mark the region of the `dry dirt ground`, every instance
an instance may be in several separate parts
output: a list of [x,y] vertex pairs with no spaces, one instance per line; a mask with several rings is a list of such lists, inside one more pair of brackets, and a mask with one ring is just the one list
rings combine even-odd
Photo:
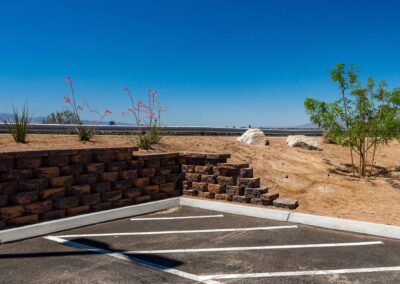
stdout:
[[[285,142],[286,138],[270,138],[270,146],[252,146],[241,144],[232,137],[186,136],[167,136],[163,138],[164,145],[152,151],[185,151],[226,152],[232,154],[231,162],[249,162],[254,169],[255,176],[261,177],[262,183],[274,190],[278,190],[282,197],[289,196],[298,199],[300,204],[296,211],[396,225],[400,225],[400,143],[395,141],[377,151],[377,165],[375,169],[378,176],[368,179],[351,178],[349,166],[350,160],[349,150],[336,145],[328,144],[323,144],[323,151],[312,151],[288,147]],[[123,146],[134,145],[130,136],[97,136],[93,142],[78,142],[76,136],[66,135],[31,135],[27,144],[14,144],[9,135],[0,135],[0,151],[31,150],[37,149],[97,147],[108,146]]]

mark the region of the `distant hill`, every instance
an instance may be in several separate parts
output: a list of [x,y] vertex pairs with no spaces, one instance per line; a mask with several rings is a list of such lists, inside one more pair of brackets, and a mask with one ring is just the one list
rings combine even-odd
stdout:
[[307,124],[303,124],[298,126],[293,126],[289,128],[319,128],[318,125],[311,123],[305,123]]

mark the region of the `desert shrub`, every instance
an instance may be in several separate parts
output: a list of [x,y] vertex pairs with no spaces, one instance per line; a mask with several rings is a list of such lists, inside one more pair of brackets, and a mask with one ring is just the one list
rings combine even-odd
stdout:
[[27,105],[23,105],[21,116],[17,108],[13,107],[13,119],[5,120],[4,121],[5,124],[9,130],[13,138],[16,143],[25,143],[27,142],[28,132],[29,126],[31,119]]
[[43,118],[43,123],[52,124],[75,124],[76,122],[76,120],[74,112],[70,110],[67,109],[60,112],[57,111],[55,112],[50,113],[44,120]]
[[131,105],[127,112],[123,112],[122,116],[126,117],[129,116],[133,116],[135,123],[137,127],[137,135],[133,138],[138,146],[143,149],[150,149],[156,145],[160,144],[162,139],[162,135],[160,130],[161,124],[161,113],[167,109],[160,105],[156,91],[148,90],[148,103],[146,104],[141,101],[135,102],[131,93],[128,88],[124,88],[124,90],[128,95]]
[[385,144],[394,139],[400,137],[400,89],[388,90],[385,82],[376,84],[374,78],[368,78],[366,85],[362,85],[358,78],[358,70],[351,66],[346,68],[345,64],[338,64],[331,72],[331,79],[338,84],[340,92],[340,99],[330,103],[316,100],[311,98],[307,98],[304,103],[306,111],[310,118],[311,122],[315,123],[329,133],[329,137],[336,143],[349,148],[353,173],[354,176],[356,171],[354,153],[358,159],[358,175],[364,178],[367,174],[367,166],[370,165],[369,175],[371,175],[375,159],[376,150],[379,145]]

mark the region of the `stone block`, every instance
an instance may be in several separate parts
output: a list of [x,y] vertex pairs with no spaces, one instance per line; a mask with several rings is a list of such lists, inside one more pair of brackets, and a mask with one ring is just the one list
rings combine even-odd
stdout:
[[201,175],[201,182],[210,183],[216,183],[216,177],[212,175]]
[[96,174],[103,173],[105,170],[105,163],[99,162],[101,163],[90,163],[85,165],[85,171],[88,173],[92,173]]
[[108,191],[111,191],[112,187],[112,183],[110,182],[100,182],[92,186],[94,194],[95,193],[100,193]]
[[10,194],[15,192],[17,188],[17,183],[15,182],[8,182],[4,183],[0,183],[0,194]]
[[75,154],[70,156],[70,163],[75,164],[84,164],[91,163],[92,161],[92,155],[88,154]]
[[0,207],[4,207],[7,206],[8,202],[8,194],[0,194]]
[[201,175],[196,173],[186,173],[185,175],[185,179],[186,181],[195,182],[200,182],[201,178]]
[[243,203],[250,203],[251,199],[251,198],[243,196],[234,195],[232,198],[233,203],[234,202]]
[[198,192],[197,190],[187,189],[188,190],[184,189],[182,193],[184,196],[197,196]]
[[118,180],[119,176],[119,172],[102,172],[104,173],[100,173],[99,176],[100,181],[110,182],[114,182]]
[[221,200],[232,201],[232,196],[227,194],[215,194],[215,199],[217,200]]
[[195,166],[195,173],[203,174],[206,175],[212,174],[213,171],[213,167],[209,165],[205,165],[207,166]]
[[181,165],[182,174],[183,173],[195,173],[195,165]]
[[47,200],[45,201],[41,201],[29,204],[25,206],[25,213],[28,214],[39,214],[47,212],[52,210],[53,206],[53,202],[51,200]]
[[6,226],[6,220],[4,219],[0,219],[0,230],[3,230]]
[[91,186],[89,185],[76,185],[67,188],[66,191],[68,195],[80,196],[84,195],[92,193],[91,192]]
[[182,181],[183,189],[187,189],[185,190],[190,189],[192,188],[192,182],[188,181],[183,181],[183,183]]
[[192,182],[192,189],[200,191],[207,191],[208,185],[207,183],[197,182]]
[[122,191],[120,190],[116,190],[114,191],[110,191],[104,192],[101,194],[101,198],[103,202],[106,201],[114,201],[118,200],[122,198]]
[[29,179],[30,178],[32,177],[33,173],[32,169],[13,169],[6,172],[0,172],[0,183],[5,182],[12,182]]
[[12,202],[17,205],[24,205],[29,204],[38,200],[39,196],[38,191],[31,191],[29,192],[14,193],[9,197]]
[[226,189],[226,193],[229,195],[244,195],[244,190],[246,190],[242,187],[234,186],[227,186]]
[[48,166],[64,166],[69,164],[69,161],[70,155],[62,153],[48,153],[50,154],[46,157],[42,159],[44,159],[44,164],[46,164]]
[[253,178],[253,168],[241,168],[240,171],[240,177],[247,178]]
[[171,166],[176,164],[176,159],[174,158],[165,158],[161,159],[161,165],[162,167]]
[[37,223],[39,220],[39,215],[37,214],[31,214],[33,215],[29,215],[18,217],[12,218],[7,220],[8,227],[9,226],[19,226],[31,224]]
[[60,167],[60,171],[61,175],[79,175],[83,173],[84,172],[83,165],[81,164],[72,164],[68,165]]
[[138,171],[139,177],[150,177],[155,175],[156,171],[156,169],[154,168],[142,168],[144,169],[139,169]]
[[208,191],[212,193],[225,193],[226,186],[219,184],[208,184]]
[[40,167],[42,168],[38,168],[34,169],[34,176],[40,179],[47,179],[59,176],[60,174],[60,168],[58,167]]
[[198,192],[197,196],[203,198],[213,199],[215,194],[211,192],[206,192],[198,191]]
[[119,178],[125,180],[133,180],[137,178],[138,174],[137,170],[123,170],[125,171],[120,171],[119,174]]
[[94,205],[100,203],[101,199],[101,194],[99,193],[93,193],[91,194],[87,194],[80,197],[80,204],[83,205]]
[[298,207],[298,202],[296,199],[290,198],[278,198],[273,201],[273,206],[283,208],[294,209]]
[[84,175],[79,175],[75,177],[75,183],[78,184],[88,184],[92,185],[96,183],[98,179],[96,174],[82,174]]
[[81,214],[88,213],[90,210],[90,206],[88,205],[82,205],[84,206],[79,206],[71,208],[66,209],[66,215],[69,216],[75,216]]
[[123,207],[128,206],[134,204],[134,200],[130,198],[123,198],[125,199],[115,200],[117,201],[112,201],[112,206],[115,207]]
[[58,199],[55,199],[53,202],[55,210],[56,209],[66,209],[76,207],[79,205],[79,198],[75,196],[71,197],[66,197]]
[[133,186],[133,182],[128,180],[119,180],[115,182],[114,182],[112,186],[113,188],[113,190],[123,190],[129,188]]
[[160,184],[160,191],[168,193],[174,193],[175,191],[175,184],[173,183],[163,183],[165,184]]
[[38,156],[40,157],[32,157],[20,158],[16,159],[16,163],[15,165],[17,169],[32,169],[40,167],[42,162],[42,157]]
[[279,193],[277,192],[269,192],[265,194],[261,194],[260,196],[261,202],[262,200],[263,205],[272,205],[273,201],[278,198],[279,198]]
[[123,190],[122,193],[123,191],[123,196],[129,198],[134,198],[140,196],[141,196],[142,192],[143,191],[139,188],[131,187],[133,188],[128,188]]
[[149,177],[145,177],[141,178],[137,178],[134,182],[137,187],[144,187],[150,185],[150,181]]
[[240,170],[239,168],[235,168],[220,166],[219,166],[215,168],[213,174],[216,175],[232,177],[236,177],[240,175]]
[[218,184],[220,184],[226,186],[232,186],[236,185],[236,177],[230,177],[222,176],[218,176],[217,179]]
[[94,154],[93,156],[93,160],[96,162],[111,162],[115,160],[116,158],[115,152],[111,152],[103,151],[104,152]]
[[110,202],[103,202],[93,205],[91,205],[92,212],[93,211],[98,211],[107,210],[112,208],[112,203]]
[[259,198],[251,198],[251,204],[256,205],[263,205],[262,200]]
[[13,167],[14,163],[14,159],[12,158],[8,158],[4,159],[0,159],[0,171],[1,171],[5,172],[11,170]]
[[146,202],[151,200],[151,199],[150,195],[141,195],[143,196],[135,197],[134,199],[135,203],[139,204],[140,203]]
[[166,183],[166,176],[162,175],[157,175],[159,176],[154,176],[150,177],[150,183],[153,184],[159,185],[160,184]]
[[30,180],[24,180],[19,182],[17,186],[17,190],[18,192],[35,191],[43,190],[43,189],[47,188],[48,184],[48,180],[46,179],[32,179]]
[[245,168],[249,168],[249,164],[247,163],[218,163],[217,167],[235,168],[238,169]]
[[144,188],[145,192],[150,193],[154,193],[159,192],[160,188],[160,186],[158,185],[151,185],[147,186]]
[[46,212],[40,214],[40,219],[45,220],[51,220],[63,218],[65,217],[65,210],[54,210]]
[[156,175],[164,175],[166,176],[172,173],[172,169],[169,167],[163,167],[161,168],[157,168],[156,171]]
[[130,160],[132,161],[127,161],[127,165],[128,169],[140,169],[144,167],[144,161],[140,160]]
[[255,198],[260,198],[260,195],[263,194],[267,193],[268,189],[265,187],[261,187],[257,188],[245,188],[245,192],[244,192],[246,197]]
[[24,215],[25,211],[24,207],[19,205],[15,206],[11,206],[5,207],[0,208],[0,219],[7,219],[17,217]]
[[106,163],[106,170],[109,171],[122,171],[127,169],[127,163],[124,161],[118,161],[114,162]]
[[167,182],[176,182],[182,179],[183,179],[183,175],[180,173],[172,173],[168,175],[167,178]]
[[132,159],[132,153],[131,151],[127,151],[125,152],[116,152],[115,155],[115,159],[118,161],[127,161]]
[[58,188],[53,188],[45,189],[41,191],[39,191],[39,195],[40,199],[45,200],[51,200],[58,199],[64,197],[66,192],[64,187],[60,187]]
[[64,187],[73,185],[75,181],[74,176],[60,176],[58,177],[54,177],[49,179],[49,182],[51,187]]
[[240,187],[251,188],[256,188],[260,187],[260,178],[243,178],[239,177],[237,181],[237,185]]
[[145,167],[152,168],[157,168],[161,167],[161,163],[160,159],[154,159],[152,160],[146,160],[144,161]]

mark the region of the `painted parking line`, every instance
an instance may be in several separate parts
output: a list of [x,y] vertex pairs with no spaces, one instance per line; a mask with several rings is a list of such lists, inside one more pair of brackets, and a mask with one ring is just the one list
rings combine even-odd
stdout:
[[298,225],[292,225],[288,226],[277,226],[261,227],[239,228],[215,229],[193,230],[186,230],[164,231],[138,232],[133,232],[111,233],[84,234],[60,235],[57,237],[64,238],[90,237],[92,237],[127,236],[153,235],[177,234],[182,234],[205,233],[227,232],[246,231],[266,231],[270,230],[291,229],[298,228]]
[[128,251],[123,252],[129,254],[157,254],[180,253],[190,253],[213,252],[217,252],[240,251],[265,250],[295,249],[306,248],[319,248],[342,247],[358,246],[379,245],[384,243],[380,241],[371,241],[369,242],[362,242],[340,243],[331,243],[313,244],[291,245],[286,245],[264,246],[242,247],[235,247],[213,248],[207,248],[185,249],[157,250]]
[[224,215],[220,214],[218,215],[208,215],[194,216],[190,216],[172,217],[163,217],[145,218],[132,218],[129,220],[136,221],[141,221],[160,220],[171,220],[190,219],[196,219],[211,218],[215,218],[224,217]]
[[178,276],[198,282],[202,283],[211,284],[219,284],[220,282],[209,279],[200,279],[200,277],[196,275],[179,270],[166,266],[154,263],[153,262],[126,255],[124,253],[112,251],[112,250],[98,248],[96,247],[64,239],[57,236],[46,236],[45,239],[80,249],[100,254],[102,254],[120,259],[144,266],[150,268],[161,271]]
[[326,270],[304,271],[275,272],[255,273],[233,274],[222,274],[208,275],[204,275],[198,276],[202,280],[212,280],[233,279],[256,278],[280,277],[301,276],[315,276],[319,275],[340,274],[366,273],[387,272],[395,272],[400,271],[400,266],[393,266],[391,267],[378,267],[366,268],[344,269]]

